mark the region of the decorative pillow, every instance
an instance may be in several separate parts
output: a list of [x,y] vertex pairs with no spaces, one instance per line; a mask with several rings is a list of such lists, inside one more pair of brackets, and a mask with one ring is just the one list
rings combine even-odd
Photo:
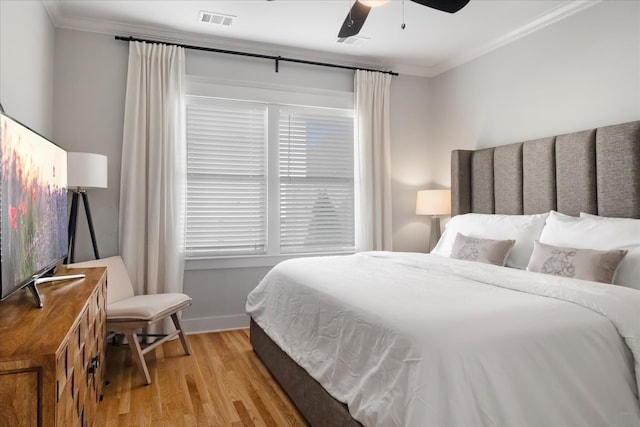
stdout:
[[566,216],[552,211],[546,221],[545,226],[538,241],[549,245],[605,251],[617,249],[629,251],[623,259],[613,280],[613,284],[634,288],[640,290],[640,219],[602,217],[581,213],[579,218]]
[[547,245],[536,241],[534,245],[534,250],[527,268],[528,271],[605,283],[611,284],[618,267],[626,254],[627,250],[599,251],[595,250],[570,248]]
[[431,253],[446,257],[451,257],[453,245],[458,233],[465,235],[471,235],[476,238],[499,240],[515,240],[514,246],[507,258],[506,266],[525,269],[533,250],[533,242],[539,238],[547,217],[549,213],[530,215],[479,214],[470,213],[452,217],[446,226],[443,234]]
[[451,258],[486,263],[500,266],[504,266],[508,256],[514,245],[515,240],[503,240],[481,239],[463,235],[458,232],[452,248]]

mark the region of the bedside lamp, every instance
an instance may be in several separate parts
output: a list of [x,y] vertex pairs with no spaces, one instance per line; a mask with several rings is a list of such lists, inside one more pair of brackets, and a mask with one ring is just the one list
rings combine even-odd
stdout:
[[437,243],[441,235],[440,224],[440,219],[438,215],[447,215],[451,213],[451,195],[450,190],[423,190],[417,192],[416,209],[416,215],[431,215],[431,227],[429,245],[429,252],[433,249]]
[[95,258],[99,259],[97,244],[88,200],[87,189],[102,188],[107,188],[107,183],[108,179],[107,170],[108,161],[106,156],[98,154],[74,152],[68,152],[67,159],[67,187],[73,194],[68,230],[69,245],[68,249],[69,253],[67,263],[74,263],[75,244],[79,195],[82,195],[83,202],[88,224],[94,252]]

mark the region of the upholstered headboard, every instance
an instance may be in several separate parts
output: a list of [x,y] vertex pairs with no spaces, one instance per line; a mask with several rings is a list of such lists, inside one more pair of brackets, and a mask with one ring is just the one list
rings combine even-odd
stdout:
[[553,210],[575,216],[582,212],[613,217],[640,218],[640,121],[627,123],[478,150],[453,150],[451,159],[452,187],[452,215],[467,213],[532,214]]

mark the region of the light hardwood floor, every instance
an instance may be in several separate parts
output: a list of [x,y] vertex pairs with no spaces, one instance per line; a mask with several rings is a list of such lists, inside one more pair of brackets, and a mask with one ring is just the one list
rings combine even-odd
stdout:
[[127,346],[108,346],[106,378],[110,383],[104,390],[104,400],[99,404],[97,418],[95,426],[190,426],[306,426],[307,424],[252,350],[248,330],[241,330],[188,336],[192,351],[191,356],[185,356],[178,340],[166,343],[146,356],[152,384],[144,385],[140,374],[133,363]]

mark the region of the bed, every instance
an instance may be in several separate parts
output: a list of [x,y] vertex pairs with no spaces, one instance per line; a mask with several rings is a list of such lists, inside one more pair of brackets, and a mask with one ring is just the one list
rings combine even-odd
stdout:
[[[249,296],[246,308],[251,317],[251,340],[253,348],[310,424],[315,426],[514,425],[640,425],[638,382],[640,378],[640,289],[635,288],[639,250],[633,220],[640,218],[640,121],[475,151],[459,150],[452,152],[452,218],[435,252],[443,251],[455,227],[465,223],[469,230],[507,230],[502,221],[528,221],[528,232],[535,238],[517,239],[505,262],[515,268],[465,261],[435,254],[362,253],[351,256],[290,260],[275,267]],[[565,234],[552,228],[566,223],[575,228],[630,226],[622,262],[611,277],[624,282],[622,287],[522,270],[540,249],[533,241],[544,237],[561,246]],[[593,232],[582,233],[581,240],[596,239]],[[514,230],[522,230],[522,225],[509,222]]]

